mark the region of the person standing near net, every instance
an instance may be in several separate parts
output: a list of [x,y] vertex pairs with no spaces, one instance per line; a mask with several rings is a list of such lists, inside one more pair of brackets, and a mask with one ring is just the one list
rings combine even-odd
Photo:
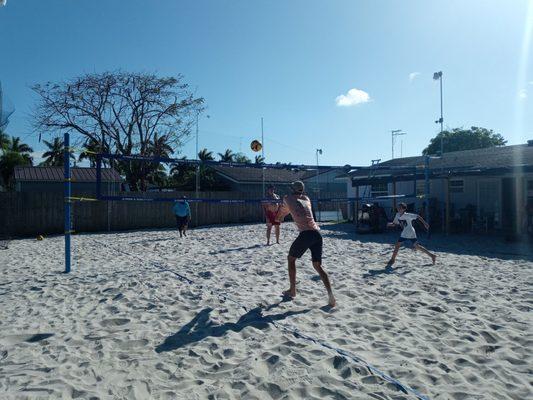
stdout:
[[293,299],[296,295],[296,260],[300,258],[308,249],[311,251],[312,265],[319,275],[328,293],[328,305],[333,307],[337,304],[333,294],[328,274],[322,269],[322,255],[323,241],[319,228],[314,219],[310,199],[304,193],[305,185],[300,181],[296,181],[291,184],[292,194],[284,196],[282,205],[279,209],[276,218],[277,221],[281,221],[290,213],[299,231],[299,235],[292,244],[289,251],[288,260],[288,269],[290,288],[282,294]]
[[175,215],[178,229],[181,238],[183,235],[187,236],[186,233],[188,226],[189,221],[190,223],[191,217],[191,212],[189,204],[186,199],[186,196],[183,196],[181,199],[174,202],[173,211]]
[[420,216],[416,214],[407,212],[407,205],[403,202],[398,205],[396,214],[393,222],[388,224],[389,227],[400,226],[402,231],[398,240],[395,245],[392,257],[388,263],[388,266],[392,266],[396,262],[396,257],[402,244],[403,243],[412,244],[414,250],[419,250],[430,257],[432,259],[432,263],[435,264],[436,259],[436,255],[430,252],[418,243],[417,234],[412,224],[414,220],[419,220],[427,230],[429,226],[425,220]]
[[266,198],[274,201],[270,202],[266,202],[262,204],[263,209],[265,216],[267,227],[267,246],[270,245],[270,242],[272,227],[274,227],[276,239],[276,243],[279,244],[280,230],[280,222],[276,220],[276,217],[280,206],[279,202],[280,198],[275,192],[275,189],[273,185],[269,185],[267,189]]

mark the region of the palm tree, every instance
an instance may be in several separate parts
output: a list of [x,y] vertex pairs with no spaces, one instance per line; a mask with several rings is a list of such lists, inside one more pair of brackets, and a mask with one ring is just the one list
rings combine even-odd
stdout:
[[169,143],[168,138],[166,135],[159,137],[156,132],[152,141],[149,146],[148,151],[149,155],[153,157],[157,157],[168,158],[174,153],[174,150]]
[[226,149],[225,152],[226,153],[218,153],[219,157],[220,157],[220,161],[225,162],[233,162],[234,160],[235,154],[230,149]]
[[[54,142],[50,142],[43,140],[48,149],[43,155],[44,160],[40,165],[47,166],[64,166],[64,153],[65,149],[63,140],[57,137],[52,141]],[[70,151],[70,158],[75,159],[74,155]]]
[[78,161],[81,162],[85,160],[89,161],[91,167],[96,167],[97,153],[109,153],[107,145],[102,146],[99,140],[92,139],[87,139],[83,146],[83,150],[78,157]]
[[0,149],[3,149],[8,146],[8,145],[10,141],[9,135],[8,135],[4,132],[0,130]]
[[[141,168],[141,187],[143,187],[145,176],[150,183],[155,184],[160,187],[163,187],[166,183],[167,176],[165,167],[160,162],[152,162],[147,165],[144,162]],[[166,135],[160,136],[156,133],[148,148],[148,154],[152,157],[169,158],[174,152],[174,150],[170,144]]]
[[264,157],[260,155],[256,155],[255,158],[255,164],[264,164],[265,160],[265,158]]
[[211,161],[215,160],[214,155],[213,157],[213,152],[209,151],[208,150],[204,148],[198,154],[198,158],[203,161]]
[[12,137],[8,144],[7,145],[6,150],[21,153],[29,153],[33,152],[33,149],[28,145],[24,143],[22,143],[20,138],[18,137]]
[[242,153],[236,153],[234,157],[234,161],[238,163],[251,163],[251,161],[247,156]]
[[0,157],[0,175],[5,186],[9,188],[13,187],[12,177],[16,166],[32,165],[33,161],[30,153],[33,152],[32,148],[26,144],[20,142],[20,138],[11,137],[7,144],[2,147],[2,153]]

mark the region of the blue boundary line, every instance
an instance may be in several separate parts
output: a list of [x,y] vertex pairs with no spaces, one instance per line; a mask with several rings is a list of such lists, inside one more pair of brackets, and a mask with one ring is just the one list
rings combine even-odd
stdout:
[[[398,380],[383,372],[362,358],[353,353],[331,345],[323,340],[314,337],[301,332],[299,330],[274,321],[272,324],[278,328],[287,332],[298,338],[314,343],[325,348],[333,351],[345,358],[365,367],[373,374],[378,376],[384,380],[395,385],[399,390],[406,394],[411,394],[415,396],[420,400],[429,400],[429,398],[411,387],[402,383]],[[206,284],[199,284],[189,278],[161,265],[161,264],[146,260],[141,257],[116,248],[98,240],[93,239],[93,241],[103,246],[122,254],[135,257],[143,263],[148,263],[162,271],[171,273],[178,277],[180,281],[188,283],[190,285],[198,286],[207,288],[212,293],[218,293],[219,299],[227,300],[243,308],[248,311],[246,307],[226,294],[221,293],[220,289],[211,287]]]
[[429,398],[407,385],[403,384],[399,381],[383,372],[366,361],[362,358],[350,352],[331,345],[326,342],[303,333],[296,329],[291,328],[279,323],[273,322],[277,327],[294,335],[295,337],[304,339],[315,343],[323,347],[334,351],[345,358],[362,365],[368,369],[373,374],[377,375],[386,381],[395,385],[400,390],[406,394],[411,394],[415,396],[420,400],[429,400]]

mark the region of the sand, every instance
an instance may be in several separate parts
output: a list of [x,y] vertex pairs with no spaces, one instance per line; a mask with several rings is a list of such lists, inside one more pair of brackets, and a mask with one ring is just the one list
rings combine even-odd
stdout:
[[[73,237],[73,272],[63,275],[63,238],[58,236],[39,241],[28,239],[11,241],[7,250],[0,250],[0,398],[196,399],[417,399],[408,388],[429,399],[532,399],[533,307],[533,253],[527,245],[507,246],[497,238],[434,237],[424,243],[439,256],[435,267],[425,255],[404,248],[394,269],[386,269],[395,234],[356,236],[351,225],[324,225],[324,268],[329,272],[339,306],[329,310],[324,287],[311,266],[307,253],[298,264],[298,296],[291,302],[281,302],[280,293],[287,288],[286,253],[297,232],[290,222],[282,226],[282,244],[265,247],[263,225],[208,227],[194,230],[183,240],[172,230],[77,235]],[[402,386],[387,381],[378,371],[400,382]]]

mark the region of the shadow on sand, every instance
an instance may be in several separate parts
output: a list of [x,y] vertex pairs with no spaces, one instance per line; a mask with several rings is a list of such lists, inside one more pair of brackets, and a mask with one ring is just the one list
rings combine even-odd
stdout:
[[[378,269],[370,270],[365,275],[364,273],[362,277],[366,279],[379,277],[383,275],[389,275],[394,273],[398,270],[403,268],[405,267],[401,266],[395,268],[390,265],[388,265],[383,269]],[[401,273],[396,274],[402,276],[409,274],[411,271],[408,270]]]
[[258,244],[250,246],[244,246],[235,248],[231,248],[223,249],[218,251],[210,252],[209,254],[211,255],[222,254],[230,252],[236,252],[244,250],[256,249],[262,247],[264,247],[264,245]]
[[154,350],[158,353],[172,351],[193,343],[199,342],[209,337],[222,337],[229,331],[239,332],[248,327],[252,327],[262,330],[267,328],[271,324],[291,316],[306,313],[310,311],[309,309],[298,311],[288,311],[283,313],[267,315],[263,315],[263,311],[268,311],[279,306],[283,301],[263,307],[256,307],[240,317],[236,323],[228,322],[221,325],[215,325],[210,321],[209,315],[213,308],[205,308],[198,313],[191,321],[186,324],[176,333],[166,338],[162,344],[158,345]]
[[[433,234],[430,236],[425,232],[419,232],[419,237],[421,244],[432,251],[445,252],[462,255],[467,255],[508,260],[514,260],[519,259],[529,261],[533,260],[533,247],[530,243],[522,242],[510,243],[505,241],[503,237],[499,236],[490,236],[470,234],[454,234],[447,236],[440,234]],[[323,236],[344,240],[358,241],[362,243],[373,243],[393,245],[399,237],[399,231],[391,231],[380,234],[355,234],[355,226],[353,223],[342,223],[338,224],[324,224],[320,226]]]

